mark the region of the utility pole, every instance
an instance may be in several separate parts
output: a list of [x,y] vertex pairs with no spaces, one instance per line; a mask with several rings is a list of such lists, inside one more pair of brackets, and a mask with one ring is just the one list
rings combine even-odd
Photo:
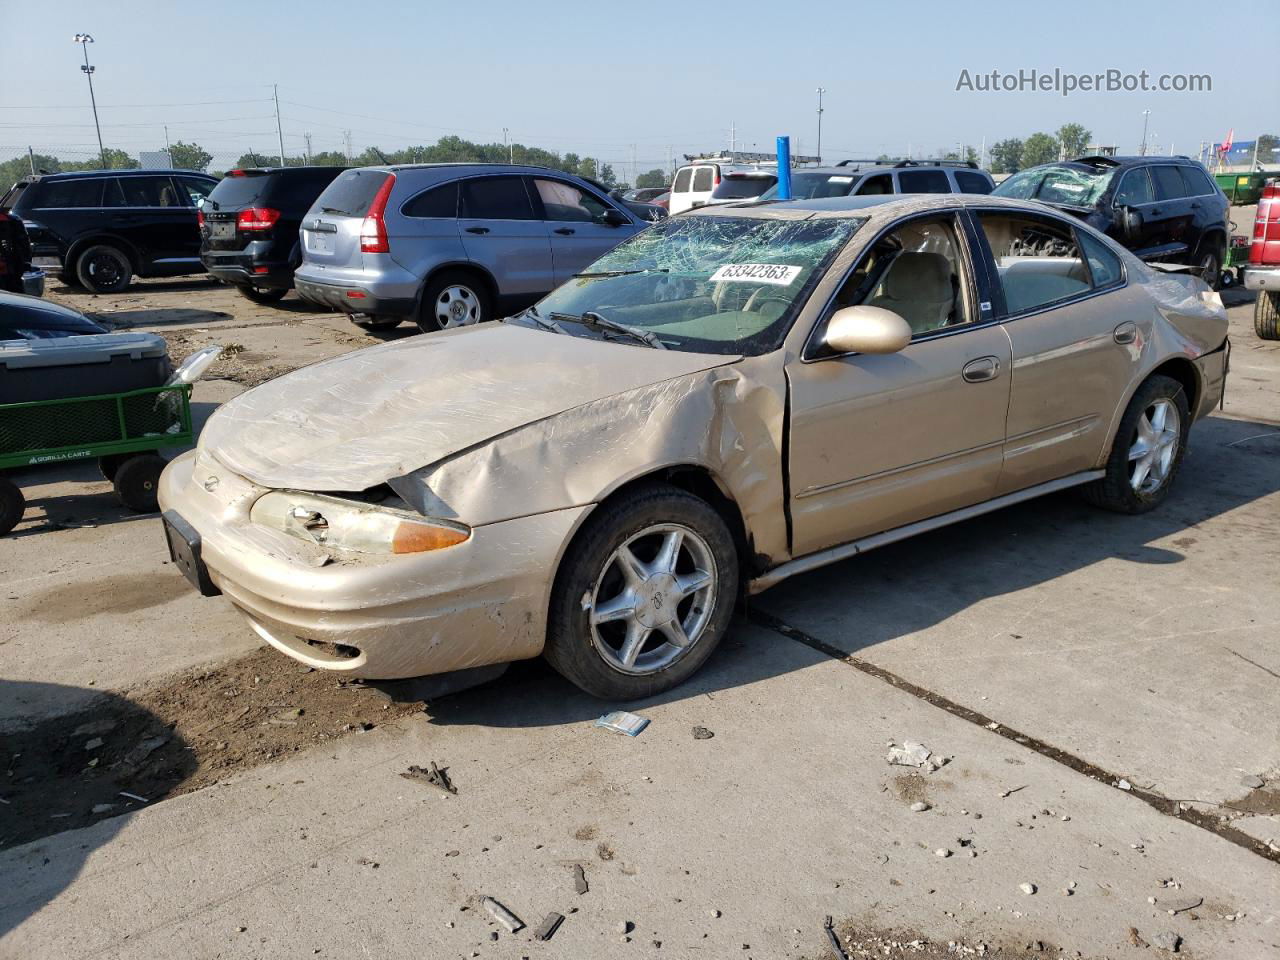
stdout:
[[164,125],[164,130],[166,149],[166,155],[168,158],[170,169],[174,169],[174,165],[168,133],[167,124]]
[[731,120],[730,131],[730,145],[729,154],[732,159],[734,157],[736,150],[736,126],[735,122]]
[[818,99],[817,114],[817,148],[816,153],[819,165],[821,165],[821,148],[822,126],[823,102],[823,96],[826,91],[824,87],[818,87],[816,91]]
[[96,100],[93,87],[92,78],[95,68],[89,62],[87,51],[87,45],[94,42],[92,36],[86,33],[77,33],[73,40],[83,46],[85,62],[81,69],[85,74],[88,81],[92,107],[99,146],[102,169],[107,169],[107,164],[96,106]]
[[631,184],[633,189],[635,189],[638,176],[637,145],[633,143],[632,148],[632,163],[631,161],[632,171]]
[[349,166],[352,162],[352,152],[351,131],[346,129],[343,133],[346,161]]
[[1147,145],[1147,141],[1148,121],[1150,113],[1149,108],[1143,111],[1144,123],[1142,141],[1140,147],[1140,155],[1146,155]]
[[310,131],[305,131],[304,136],[307,165],[310,165],[312,161],[312,135]]
[[283,168],[286,165],[279,105],[278,92],[278,85],[273,84],[273,96],[275,104],[275,113],[277,124],[280,163]]
[[504,145],[507,149],[508,155],[508,163],[514,163],[513,156],[513,147],[509,142],[509,128],[504,126],[503,129],[504,141]]
[[28,148],[30,172],[32,176],[35,176],[37,171],[35,167],[33,150],[30,145]]
[[979,160],[979,166],[984,169],[986,169],[986,157],[985,134],[982,138]]

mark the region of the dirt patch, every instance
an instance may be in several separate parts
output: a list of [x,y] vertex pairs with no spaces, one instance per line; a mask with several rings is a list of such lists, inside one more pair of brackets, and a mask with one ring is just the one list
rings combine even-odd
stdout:
[[59,584],[48,590],[29,597],[16,612],[16,619],[53,623],[68,623],[110,614],[126,614],[162,605],[190,593],[190,586],[180,577],[147,577],[111,576],[103,578]]
[[926,778],[917,773],[895,776],[891,782],[894,794],[902,801],[908,804],[928,800],[929,784]]
[[1261,816],[1280,816],[1280,790],[1270,785],[1266,788],[1250,790],[1246,795],[1226,805],[1231,811]]
[[[975,938],[944,940],[939,941],[912,930],[892,928],[878,928],[850,921],[836,923],[834,932],[846,956],[857,960],[874,957],[883,960],[899,960],[903,958],[928,958],[985,957],[1006,960],[1041,960],[1063,956],[1067,951],[1046,941],[1039,941],[1011,944]],[[830,946],[812,960],[837,960],[837,953]],[[1073,951],[1068,954],[1077,958],[1082,955]]]
[[0,760],[7,773],[0,789],[0,850],[131,811],[158,800],[191,792],[263,763],[282,760],[310,746],[366,730],[422,709],[422,701],[395,701],[377,689],[305,667],[275,651],[266,649],[220,666],[188,671],[119,696],[108,696],[87,710],[45,721],[29,729],[0,735]]

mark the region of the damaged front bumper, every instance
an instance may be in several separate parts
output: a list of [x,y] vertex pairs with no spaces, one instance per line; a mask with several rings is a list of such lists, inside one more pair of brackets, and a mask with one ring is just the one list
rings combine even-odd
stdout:
[[394,679],[441,673],[537,656],[543,648],[550,590],[562,548],[590,506],[575,507],[476,527],[466,542],[442,550],[392,556],[332,555],[324,548],[249,521],[250,506],[268,490],[234,474],[211,457],[193,451],[173,461],[161,477],[159,496],[162,510],[179,516],[199,537],[202,560],[213,584],[247,616],[253,629],[271,645],[310,666],[367,678]]

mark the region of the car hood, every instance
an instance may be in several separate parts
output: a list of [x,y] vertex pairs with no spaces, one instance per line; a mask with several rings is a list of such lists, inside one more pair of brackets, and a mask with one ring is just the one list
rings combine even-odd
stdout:
[[413,338],[354,352],[306,367],[262,385],[225,404],[210,419],[201,436],[200,447],[235,472],[262,486],[320,491],[357,491],[381,484],[519,428],[590,402],[735,361],[738,357],[672,351],[558,334],[499,322]]

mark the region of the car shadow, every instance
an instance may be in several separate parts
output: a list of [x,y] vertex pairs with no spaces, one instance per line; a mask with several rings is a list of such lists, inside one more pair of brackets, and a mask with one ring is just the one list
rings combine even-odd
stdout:
[[[0,754],[5,760],[7,776],[0,785],[0,850],[4,865],[5,884],[0,884],[0,938],[51,901],[72,883],[93,851],[109,843],[128,821],[130,815],[171,790],[194,772],[196,762],[186,743],[152,713],[123,697],[99,692],[89,706],[74,713],[38,721],[33,726],[0,730]],[[78,687],[0,679],[0,700],[38,711],[90,692]],[[45,838],[70,830],[79,830],[76,843],[39,842]]]
[[[1051,495],[929,533],[793,578],[749,601],[785,621],[803,613],[807,630],[848,653],[894,641],[943,622],[989,597],[1016,593],[1111,558],[1156,565],[1180,563],[1198,538],[1197,525],[1280,491],[1280,425],[1213,417],[1197,425],[1191,435],[1190,448],[1170,497],[1157,510],[1138,516],[1121,516],[1093,508],[1072,491]],[[591,721],[616,705],[584,695],[539,660],[519,663],[496,681],[467,693],[427,705],[433,724],[533,727]],[[639,712],[651,705],[688,699],[760,680],[826,660],[824,655],[798,644],[786,657],[752,639],[754,629],[740,617],[704,669],[686,683],[666,693],[625,705]]]

